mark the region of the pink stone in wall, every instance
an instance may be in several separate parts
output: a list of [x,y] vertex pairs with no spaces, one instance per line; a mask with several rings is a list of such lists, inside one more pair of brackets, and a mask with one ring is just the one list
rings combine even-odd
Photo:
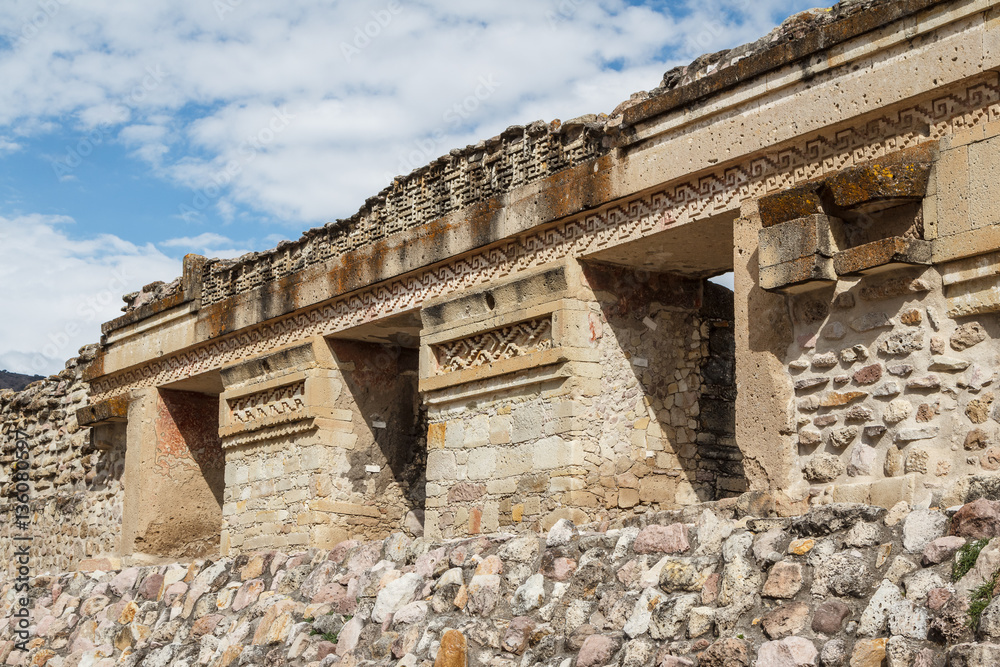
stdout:
[[249,606],[255,602],[264,589],[264,581],[257,579],[248,581],[241,585],[235,596],[232,607],[233,611],[237,612]]
[[878,382],[882,377],[883,372],[881,364],[873,364],[860,369],[853,376],[853,378],[856,383],[860,385],[869,385]]
[[963,506],[952,518],[950,531],[952,535],[973,539],[991,538],[1000,536],[1000,502],[980,498]]
[[584,641],[579,653],[576,663],[577,667],[598,667],[608,664],[615,653],[618,649],[619,644],[617,639],[607,636],[594,634],[590,636]]
[[801,349],[811,349],[815,348],[818,337],[818,332],[808,332],[797,337],[797,341]]
[[643,528],[639,533],[633,547],[636,554],[664,553],[681,553],[687,551],[690,547],[687,534],[687,527],[683,524],[673,524],[668,526],[654,525]]

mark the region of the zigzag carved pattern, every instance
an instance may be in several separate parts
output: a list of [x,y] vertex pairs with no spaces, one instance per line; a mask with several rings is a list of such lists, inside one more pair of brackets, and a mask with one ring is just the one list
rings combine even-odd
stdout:
[[253,327],[185,353],[177,354],[91,383],[93,402],[145,386],[157,386],[217,369],[223,365],[316,335],[327,335],[381,318],[414,309],[425,301],[486,283],[572,255],[580,256],[739,207],[740,202],[836,172],[858,163],[987,122],[1000,120],[1000,82],[993,72],[984,81],[882,116],[857,126],[839,130],[828,136],[818,136],[697,179],[508,241],[451,262],[382,283],[295,316]]
[[470,368],[551,348],[551,318],[528,321],[478,334],[467,338],[436,345],[434,347],[438,363],[437,374],[443,374],[463,369]]
[[305,389],[305,382],[299,382],[294,384],[278,387],[270,390],[249,395],[230,402],[231,423],[239,422],[244,424],[269,417],[299,412],[305,409],[304,397]]

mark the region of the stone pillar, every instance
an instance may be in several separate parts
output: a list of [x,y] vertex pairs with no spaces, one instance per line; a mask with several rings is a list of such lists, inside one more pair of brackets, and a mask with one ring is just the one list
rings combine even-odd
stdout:
[[[727,318],[705,312],[706,293],[729,291],[701,281],[607,265],[584,265],[572,261],[502,285],[423,309],[420,392],[428,409],[427,532],[434,537],[460,536],[520,525],[545,530],[563,516],[579,523],[621,519],[646,509],[667,509],[741,491],[743,482],[731,426],[732,381],[723,369],[714,373],[714,407],[703,415],[700,402],[706,388],[701,375],[709,360],[711,330]],[[700,443],[712,455],[704,457],[697,436],[704,424],[714,428]]]
[[217,430],[218,398],[214,395],[149,388],[133,393],[128,412],[124,480],[125,494],[122,525],[123,535],[123,551],[137,561],[161,558],[193,558],[218,554],[221,527],[224,461]]
[[757,202],[744,202],[734,228],[734,282],[736,382],[738,390],[736,401],[736,440],[743,455],[744,470],[751,490],[789,489],[794,478],[795,447],[790,434],[788,407],[792,397],[792,384],[784,365],[786,350],[792,343],[792,332],[784,296],[766,292],[758,285],[759,267],[758,236],[761,225]]
[[344,539],[381,537],[401,528],[408,512],[421,507],[422,491],[411,493],[422,470],[421,443],[417,437],[415,352],[350,341],[327,341],[320,339],[226,368],[221,375],[226,388],[220,405],[220,433],[226,453],[226,485],[222,539],[223,553],[236,553],[266,548],[331,547]]

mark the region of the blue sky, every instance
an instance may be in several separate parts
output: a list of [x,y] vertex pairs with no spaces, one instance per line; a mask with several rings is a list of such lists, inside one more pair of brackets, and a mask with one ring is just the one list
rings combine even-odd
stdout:
[[263,3],[252,0],[5,0],[0,6],[0,76],[5,88],[0,110],[0,274],[7,288],[0,297],[6,324],[0,331],[0,368],[27,373],[54,373],[81,345],[99,340],[99,324],[120,314],[121,295],[155,280],[169,281],[180,273],[180,258],[188,251],[225,258],[268,247],[328,221],[349,216],[397,174],[408,172],[455,148],[495,135],[509,125],[610,111],[633,92],[654,88],[666,70],[701,54],[755,40],[788,16],[811,6],[809,2],[766,0],[699,0],[695,2],[603,0],[506,0],[502,3],[304,0]]

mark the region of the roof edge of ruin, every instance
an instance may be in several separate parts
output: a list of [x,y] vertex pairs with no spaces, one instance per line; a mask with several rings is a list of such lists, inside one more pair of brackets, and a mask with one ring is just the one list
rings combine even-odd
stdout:
[[[394,192],[412,181],[433,176],[434,169],[485,153],[526,136],[564,135],[583,132],[606,146],[593,158],[631,142],[634,126],[683,107],[694,104],[779,68],[801,61],[818,52],[877,29],[949,0],[843,0],[830,8],[806,10],[791,16],[762,38],[735,48],[701,56],[686,66],[668,70],[657,88],[634,94],[610,114],[590,114],[566,121],[542,121],[510,126],[498,135],[463,148],[454,149],[405,175],[394,177],[393,182],[368,199],[352,216],[305,230],[298,239],[281,241],[275,247],[232,259],[213,258],[207,261],[204,272],[233,271],[283,252],[293,252],[312,238],[336,231],[346,232],[369,216],[375,216]],[[109,324],[112,330],[152,312],[149,307],[131,317],[120,317]]]

